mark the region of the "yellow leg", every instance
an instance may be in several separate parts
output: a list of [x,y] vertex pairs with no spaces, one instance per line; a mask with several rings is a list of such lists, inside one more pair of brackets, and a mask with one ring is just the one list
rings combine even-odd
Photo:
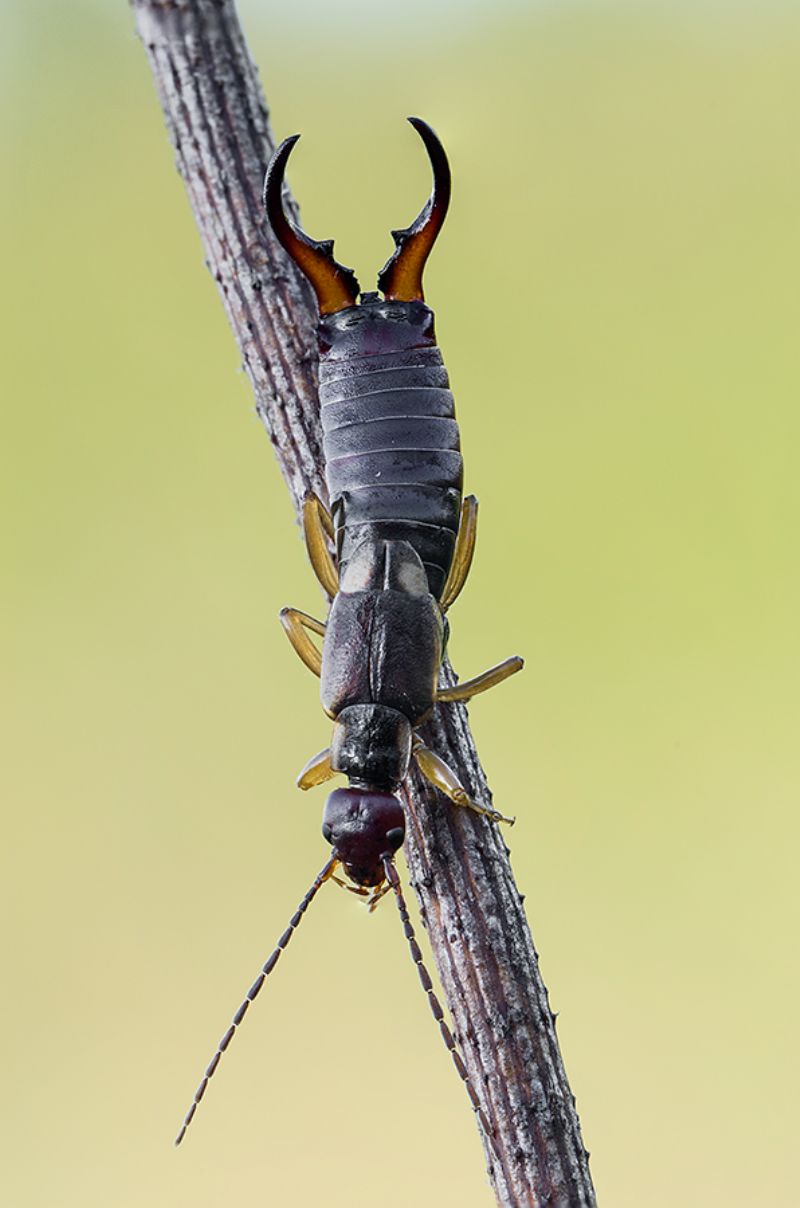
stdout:
[[326,541],[324,517],[328,515],[316,495],[311,495],[305,501],[303,507],[303,522],[304,534],[308,555],[313,569],[322,587],[330,597],[334,597],[338,590],[338,575]]
[[508,659],[474,678],[437,692],[436,701],[443,702],[466,701],[500,683],[522,669],[525,661],[519,656],[513,656]]
[[446,795],[455,804],[487,817],[496,822],[505,822],[513,826],[514,819],[506,817],[491,807],[484,806],[469,797],[453,771],[437,754],[419,742],[414,748],[413,757],[420,771],[427,781]]
[[331,514],[328,510],[317,497],[318,508],[322,525],[328,537],[333,541],[335,536],[333,522]]
[[297,609],[283,608],[278,616],[290,642],[301,661],[317,676],[321,675],[322,656],[321,652],[308,635],[308,629],[324,637],[325,627],[323,623]]
[[474,553],[476,537],[478,502],[475,496],[469,496],[463,500],[459,526],[452,563],[440,597],[440,606],[443,612],[450,607],[462,590],[470,569]]
[[331,753],[330,748],[326,748],[310,759],[299,775],[296,782],[298,787],[304,791],[323,783],[336,774],[331,765]]

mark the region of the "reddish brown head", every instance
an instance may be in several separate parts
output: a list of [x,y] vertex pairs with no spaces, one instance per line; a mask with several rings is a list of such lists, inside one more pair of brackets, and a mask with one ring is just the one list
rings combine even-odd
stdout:
[[379,885],[385,880],[384,859],[392,857],[402,844],[405,836],[405,818],[402,805],[394,794],[366,788],[347,787],[335,790],[328,796],[323,815],[322,833],[342,863],[347,876],[356,884],[367,887]]

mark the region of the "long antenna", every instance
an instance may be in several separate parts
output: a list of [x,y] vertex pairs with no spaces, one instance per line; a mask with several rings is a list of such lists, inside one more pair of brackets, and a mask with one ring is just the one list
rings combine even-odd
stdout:
[[393,890],[412,958],[416,966],[422,986],[426,993],[431,1011],[438,1025],[443,1040],[450,1054],[456,1069],[465,1086],[473,1108],[495,1158],[501,1160],[489,1122],[481,1106],[476,1092],[458,1049],[454,1038],[444,1019],[444,1012],[433,990],[432,982],[424,962],[409,915],[397,871],[391,858],[385,855],[382,860],[387,880]]
[[175,1146],[180,1145],[193,1118],[210,1080],[251,1004],[259,993],[267,976],[272,972],[282,952],[287,946],[294,932],[311,902],[325,881],[331,877],[338,862],[335,852],[317,876],[289,922],[288,927],[279,940],[275,949],[262,967],[256,979],[233,1017],[231,1024],[219,1043],[212,1059],[207,1067],[175,1141]]

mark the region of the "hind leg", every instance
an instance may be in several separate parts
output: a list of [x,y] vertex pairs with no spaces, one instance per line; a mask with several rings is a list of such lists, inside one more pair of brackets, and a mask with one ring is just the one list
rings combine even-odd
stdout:
[[326,534],[332,535],[332,521],[326,510],[316,495],[310,495],[305,501],[303,507],[303,527],[306,546],[311,565],[322,587],[331,598],[338,593],[338,574],[327,543]]
[[452,562],[439,601],[442,612],[446,612],[460,593],[468,575],[474,554],[477,526],[478,500],[472,495],[465,498],[462,504],[459,527]]

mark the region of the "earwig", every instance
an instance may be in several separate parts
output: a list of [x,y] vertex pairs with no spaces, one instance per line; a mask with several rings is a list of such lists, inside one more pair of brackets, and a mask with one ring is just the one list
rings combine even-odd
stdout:
[[[322,832],[332,851],[234,1016],[204,1074],[175,1143],[180,1144],[229,1043],[321,886],[330,879],[368,900],[370,911],[391,892],[432,1012],[490,1146],[493,1134],[436,996],[413,931],[393,857],[404,843],[406,819],[399,793],[413,763],[425,779],[455,804],[496,822],[514,822],[490,806],[471,799],[446,761],[426,746],[417,731],[438,704],[467,701],[520,671],[524,661],[516,655],[474,678],[445,689],[437,688],[448,632],[446,614],[462,590],[470,570],[476,539],[477,499],[462,496],[463,467],[452,393],[435,337],[433,313],[424,302],[423,269],[448,211],[451,183],[449,164],[437,135],[422,119],[408,118],[426,146],[433,173],[433,192],[410,227],[392,232],[396,248],[378,276],[379,292],[362,293],[353,271],[334,260],[332,240],[316,242],[287,218],[281,198],[286,164],[299,136],[288,138],[275,151],[265,176],[264,205],[274,235],[313,287],[319,306],[320,402],[330,513],[315,495],[304,501],[303,528],[308,556],[317,579],[331,601],[326,623],[294,608],[283,608],[280,619],[297,656],[320,680],[321,705],[334,724],[331,745],[312,758],[297,778],[304,791],[343,773],[349,785],[330,792],[323,811]],[[311,635],[323,638],[321,650]]]

